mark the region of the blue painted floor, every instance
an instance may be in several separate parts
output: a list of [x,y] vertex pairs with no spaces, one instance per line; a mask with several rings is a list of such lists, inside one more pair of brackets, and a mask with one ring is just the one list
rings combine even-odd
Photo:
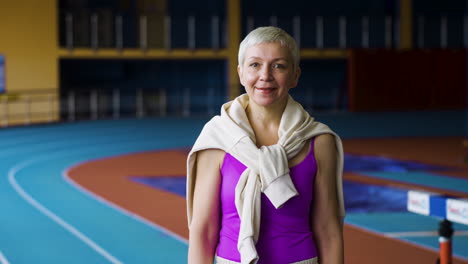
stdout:
[[[67,169],[77,164],[91,160],[136,152],[184,147],[193,143],[202,123],[198,120],[181,122],[176,119],[158,120],[141,120],[90,122],[0,130],[0,207],[3,211],[0,215],[0,254],[12,264],[49,263],[186,263],[187,253],[187,243],[171,236],[156,227],[147,224],[99,201],[68,183],[63,176]],[[177,126],[178,130],[172,131],[161,128]]]
[[[343,185],[345,200],[346,213],[361,213],[384,212],[406,212],[407,190],[375,185],[362,184],[344,180]],[[185,197],[186,195],[186,180],[185,176],[177,177],[150,177],[146,176],[140,177],[136,176],[132,176],[131,179],[136,182],[142,183],[157,189],[166,191]],[[368,197],[374,197],[371,199]]]

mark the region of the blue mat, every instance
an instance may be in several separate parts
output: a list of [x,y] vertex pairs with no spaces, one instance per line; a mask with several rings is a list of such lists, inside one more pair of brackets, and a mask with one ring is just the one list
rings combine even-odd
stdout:
[[[407,190],[374,185],[356,183],[348,181],[344,181],[343,185],[344,189],[346,211],[358,213],[365,212],[402,212],[406,211]],[[186,177],[145,177],[131,176],[130,179],[137,182],[184,197],[186,196]]]

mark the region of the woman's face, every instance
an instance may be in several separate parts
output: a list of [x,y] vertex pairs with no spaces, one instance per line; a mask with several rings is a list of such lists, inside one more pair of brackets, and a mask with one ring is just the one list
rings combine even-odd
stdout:
[[280,43],[274,42],[270,43],[263,43],[251,46],[246,49],[243,64],[238,67],[238,71],[241,83],[245,88],[250,100],[261,106],[268,106],[280,101],[286,100],[289,90],[297,85],[298,79],[300,73],[299,69],[295,69],[292,59],[286,47],[282,47]]

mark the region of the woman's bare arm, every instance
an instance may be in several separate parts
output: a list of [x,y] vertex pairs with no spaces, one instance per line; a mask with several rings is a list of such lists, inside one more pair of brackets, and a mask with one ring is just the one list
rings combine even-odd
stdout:
[[216,248],[218,241],[220,223],[220,199],[219,195],[221,182],[220,167],[224,158],[225,152],[215,149],[209,149],[197,152],[196,173],[196,179],[193,200],[193,209],[192,220],[189,229],[189,243],[188,264],[209,264],[213,263]]
[[343,231],[339,213],[339,207],[337,195],[337,183],[336,179],[337,161],[337,151],[334,136],[330,134],[318,135],[315,141],[314,151],[317,163],[318,169],[315,181],[313,209],[311,219],[312,229],[314,233],[318,247],[319,259],[320,264],[344,264],[343,241]]

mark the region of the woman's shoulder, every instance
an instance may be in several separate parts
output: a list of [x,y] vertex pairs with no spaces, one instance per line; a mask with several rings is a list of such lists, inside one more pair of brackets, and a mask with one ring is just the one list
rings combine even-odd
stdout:
[[335,143],[335,137],[333,134],[329,133],[322,133],[324,134],[317,135],[314,140],[316,146],[317,144],[327,146],[334,145]]
[[336,152],[336,140],[334,135],[329,133],[325,133],[319,135],[315,137],[314,144],[314,149],[317,157],[319,158],[325,156],[334,155]]
[[197,160],[200,162],[214,164],[218,165],[219,168],[223,162],[226,152],[220,149],[210,148],[198,151],[197,156]]

